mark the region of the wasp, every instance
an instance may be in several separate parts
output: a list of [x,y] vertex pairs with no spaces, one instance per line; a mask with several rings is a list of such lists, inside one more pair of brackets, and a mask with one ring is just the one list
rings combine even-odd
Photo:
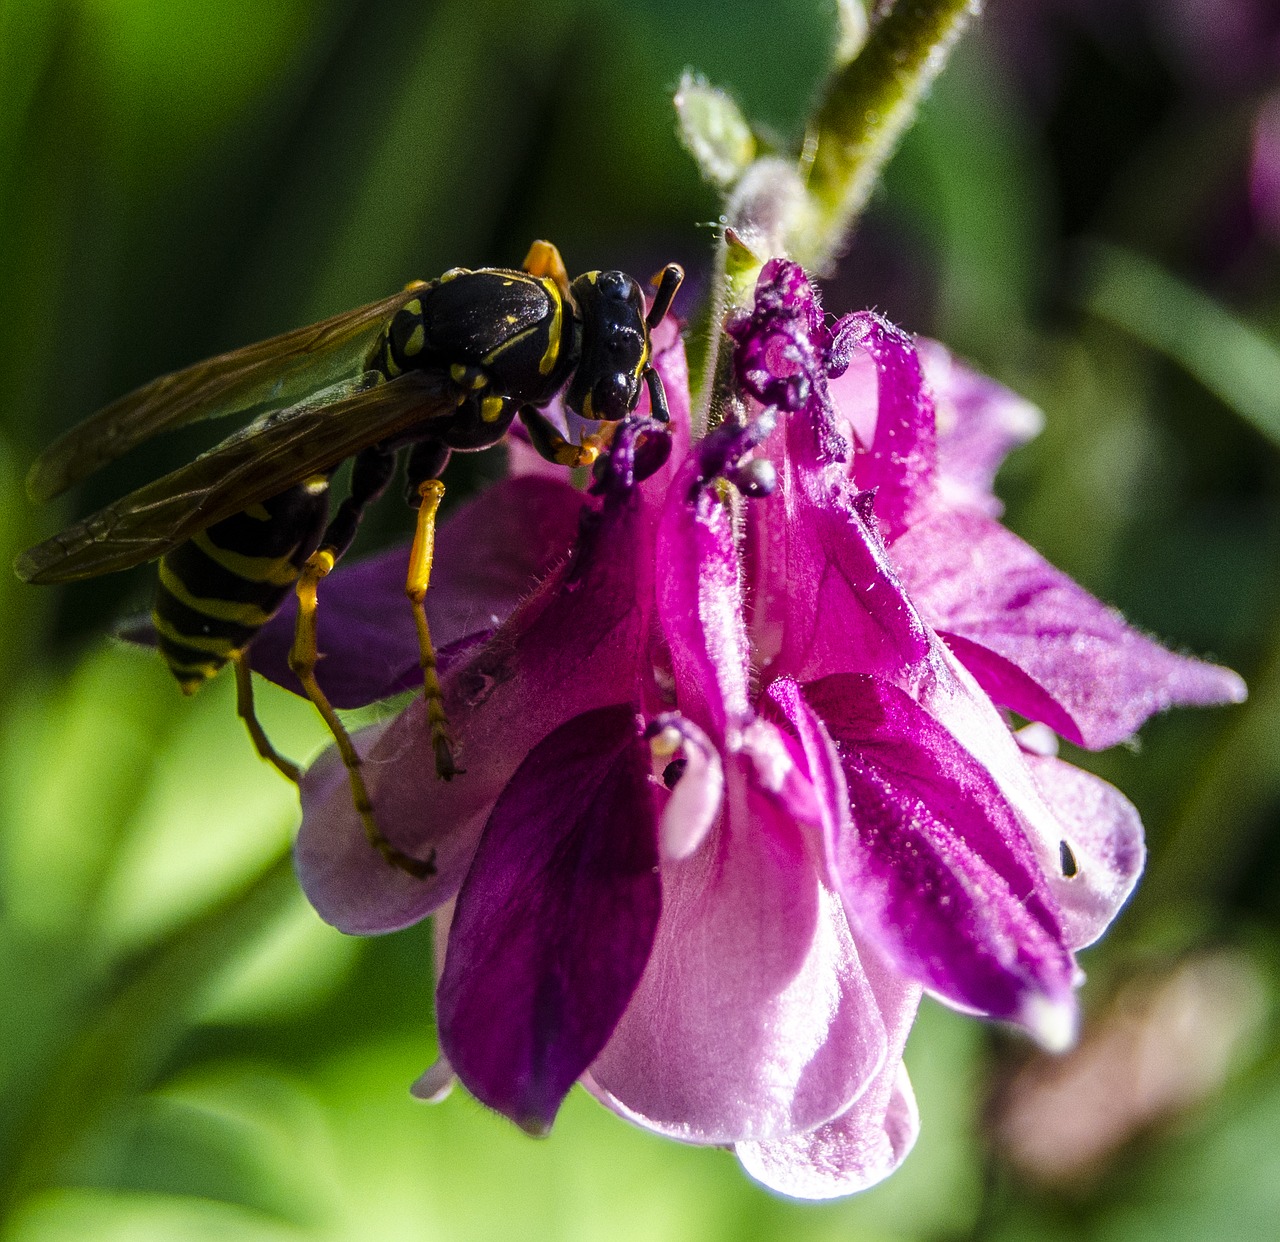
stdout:
[[[53,443],[33,464],[26,483],[33,500],[49,500],[157,433],[233,413],[253,420],[196,459],[98,511],[19,555],[14,569],[25,582],[48,584],[83,579],[160,560],[152,620],[160,652],[183,690],[190,694],[229,662],[236,670],[237,708],[260,755],[297,783],[301,769],[275,751],[255,716],[248,651],[255,636],[294,591],[300,601],[289,665],[335,737],[368,841],[391,864],[420,878],[434,873],[434,862],[401,852],[382,835],[351,739],[316,680],[318,586],[350,545],[365,510],[385,492],[403,455],[417,520],[406,577],[406,594],[415,618],[429,727],[439,777],[458,775],[424,605],[432,565],[436,514],[445,489],[439,478],[453,451],[476,451],[498,443],[518,416],[540,455],[567,468],[591,465],[607,440],[607,430],[572,444],[542,412],[557,394],[581,418],[611,425],[633,413],[646,387],[655,419],[670,419],[661,380],[652,364],[651,331],[665,318],[684,275],[674,263],[654,277],[655,293],[647,313],[639,282],[619,271],[590,271],[571,281],[557,247],[538,240],[520,268],[457,268],[377,302],[164,375],[107,405]],[[332,515],[329,494],[332,474],[347,459],[353,460],[349,490]]]

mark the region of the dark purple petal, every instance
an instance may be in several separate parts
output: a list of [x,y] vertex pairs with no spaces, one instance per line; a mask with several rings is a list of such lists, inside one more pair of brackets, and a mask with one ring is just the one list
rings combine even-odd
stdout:
[[[879,316],[867,312],[855,317],[858,344],[872,359],[878,378],[877,414],[869,451],[857,458],[856,479],[860,489],[875,492],[875,513],[890,543],[904,530],[933,488],[937,454],[935,416],[932,398],[924,382],[920,359],[909,336]],[[843,389],[837,384],[831,388],[838,415]],[[856,415],[849,418],[856,425]]]
[[788,801],[763,788],[755,762],[732,754],[726,761],[726,814],[698,851],[682,862],[663,862],[663,912],[648,968],[627,1012],[591,1072],[595,1090],[613,1108],[647,1128],[692,1142],[717,1143],[775,1138],[815,1127],[843,1111],[879,1070],[885,1054],[885,1028],[837,898],[823,885],[807,832],[795,820]]
[[1064,941],[1060,918],[1022,824],[988,772],[937,722],[906,694],[883,681],[864,676],[837,676],[805,687],[805,697],[834,740],[848,788],[850,817],[827,847],[851,917],[906,974],[960,1007],[1020,1022],[1048,1043],[1069,1035],[1075,967]]
[[1137,810],[1117,789],[1101,779],[1050,756],[1027,755],[1027,762],[1038,786],[1065,829],[1060,848],[1060,869],[1049,874],[1049,885],[1062,915],[1067,944],[1074,950],[1088,946],[1101,936],[1135,888],[1145,862],[1144,832]]
[[804,416],[791,416],[766,447],[777,462],[782,483],[775,495],[750,505],[748,555],[753,644],[775,675],[791,675],[802,681],[845,670],[893,673],[920,660],[929,648],[924,626],[898,581],[879,538],[865,517],[867,496],[856,492],[841,468],[822,464],[818,428]]
[[[472,635],[494,630],[569,550],[586,498],[563,480],[523,476],[501,481],[460,507],[440,526],[426,608],[435,645],[441,652]],[[336,708],[355,708],[421,684],[416,628],[405,593],[408,549],[402,547],[337,568],[319,589],[319,645],[323,655],[316,677]],[[254,669],[293,692],[299,685],[287,663],[296,619],[296,598],[291,595],[279,613],[256,637],[250,652]]]
[[487,642],[449,670],[443,679],[446,707],[464,773],[447,782],[437,779],[425,712],[419,698],[385,730],[368,754],[365,771],[380,829],[393,844],[417,858],[436,850],[437,876],[419,881],[389,866],[368,845],[343,783],[305,782],[305,812],[296,849],[298,871],[307,895],[323,918],[349,933],[392,931],[425,917],[459,890],[492,804],[531,748],[561,724],[594,708],[629,700],[650,709],[658,700],[650,654],[656,511],[643,497],[644,487],[599,514],[588,512],[570,559],[555,570]]
[[790,261],[776,258],[768,261],[759,273],[752,312],[739,311],[726,322],[726,332],[735,340],[734,365],[740,388],[763,404],[791,412],[803,410],[815,395],[824,394],[829,342],[815,291],[801,267]]
[[649,751],[633,708],[625,704],[584,713],[560,727],[531,751],[494,806],[454,911],[437,1005],[441,1047],[456,1073],[474,1096],[536,1134],[548,1130],[568,1090],[602,1049],[631,998],[648,959],[662,903],[657,844],[657,790],[651,781]]
[[976,506],[997,517],[1002,507],[991,492],[995,476],[1006,455],[1014,448],[1039,434],[1044,419],[1038,408],[1014,392],[966,366],[938,342],[921,338],[916,340],[926,380],[935,398],[938,442],[938,482],[951,500]]
[[1017,537],[986,516],[969,510],[938,510],[916,525],[891,547],[890,554],[912,598],[927,621],[945,637],[985,691],[1000,705],[1045,723],[1076,744],[1099,750],[1126,739],[1151,715],[1177,704],[1210,704],[1242,701],[1246,690],[1234,672],[1173,653],[1129,627],[1119,613],[1101,604]]

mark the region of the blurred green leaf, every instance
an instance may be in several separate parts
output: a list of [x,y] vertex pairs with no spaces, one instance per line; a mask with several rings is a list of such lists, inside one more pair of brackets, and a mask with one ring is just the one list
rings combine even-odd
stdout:
[[1140,255],[1095,240],[1082,247],[1081,303],[1086,309],[1134,336],[1138,340],[1173,359],[1276,446],[1280,446],[1280,345],[1230,312],[1219,303]]

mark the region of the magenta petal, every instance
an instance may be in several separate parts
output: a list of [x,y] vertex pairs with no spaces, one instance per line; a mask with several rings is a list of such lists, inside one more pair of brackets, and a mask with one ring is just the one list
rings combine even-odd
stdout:
[[627,1012],[591,1072],[594,1088],[611,1106],[645,1127],[694,1143],[718,1143],[772,1138],[816,1127],[844,1110],[878,1071],[885,1055],[885,1029],[838,900],[823,884],[807,837],[784,803],[759,785],[754,763],[731,755],[726,762],[726,815],[697,852],[682,862],[663,862],[663,912],[649,965]]
[[910,530],[889,550],[908,591],[929,624],[956,642],[953,649],[994,702],[1049,725],[1070,741],[1098,750],[1128,738],[1151,715],[1176,704],[1211,704],[1243,700],[1244,683],[1231,671],[1170,652],[1128,626],[1117,612],[1103,605],[994,520],[971,510],[937,510]]
[[954,501],[974,505],[997,517],[1003,507],[991,492],[995,476],[1008,451],[1037,435],[1043,425],[1043,416],[1033,404],[1000,384],[969,368],[936,341],[917,339],[925,377],[934,395],[937,414],[939,483]]
[[[856,317],[858,343],[871,357],[878,376],[878,413],[869,453],[858,458],[856,477],[859,488],[876,493],[875,512],[890,543],[906,528],[913,513],[931,492],[937,455],[935,413],[931,396],[924,383],[920,359],[909,336],[885,320],[868,312]],[[832,388],[839,407],[838,389]]]
[[865,516],[867,496],[857,494],[840,468],[821,464],[816,428],[795,414],[768,444],[781,459],[782,486],[769,499],[752,503],[748,512],[753,538],[749,543],[753,638],[758,651],[768,658],[771,673],[808,680],[843,671],[893,672],[924,657],[929,642],[921,619],[899,583],[880,540]]
[[[586,498],[562,479],[523,477],[503,480],[460,507],[440,526],[426,608],[436,648],[442,651],[472,635],[493,630],[569,550]],[[416,628],[405,593],[408,549],[399,547],[364,560],[342,565],[322,584],[319,594],[319,635],[322,657],[316,676],[336,708],[358,707],[421,684]],[[253,639],[253,669],[295,693],[299,684],[287,665],[296,616],[296,597],[290,596],[282,610]]]
[[1063,1026],[1073,1007],[1074,961],[1064,942],[1058,913],[1022,824],[988,772],[936,721],[908,696],[885,682],[865,676],[839,676],[806,686],[804,695],[834,740],[848,787],[851,818],[828,847],[850,916],[906,974],[957,1006],[1023,1023],[1047,1039]]
[[345,931],[364,934],[396,930],[423,918],[458,891],[493,802],[531,749],[558,726],[585,711],[621,701],[646,702],[651,610],[655,515],[637,498],[590,517],[569,561],[556,570],[487,643],[448,671],[442,682],[463,773],[448,782],[437,779],[422,699],[417,700],[378,738],[367,758],[365,771],[380,828],[394,845],[417,858],[436,850],[437,876],[419,881],[386,864],[368,845],[343,782],[304,782],[304,817],[296,848],[297,869],[307,896],[323,918]]
[[1038,787],[1064,827],[1062,867],[1049,875],[1049,886],[1062,913],[1066,941],[1073,950],[1088,946],[1102,935],[1135,887],[1145,862],[1144,834],[1137,810],[1117,789],[1099,778],[1053,757],[1029,755],[1027,761]]
[[656,554],[658,566],[657,597],[659,616],[670,651],[680,710],[715,739],[723,739],[729,722],[741,719],[749,714],[747,640],[742,614],[742,591],[733,515],[715,488],[701,483],[699,460],[690,457],[672,483],[659,526]]
[[475,1097],[537,1134],[548,1130],[566,1093],[604,1046],[633,993],[648,959],[663,898],[658,873],[656,789],[651,780],[649,751],[633,707],[622,705],[589,711],[560,727],[530,752],[495,805],[454,911],[437,1007],[441,1046],[458,1076]]

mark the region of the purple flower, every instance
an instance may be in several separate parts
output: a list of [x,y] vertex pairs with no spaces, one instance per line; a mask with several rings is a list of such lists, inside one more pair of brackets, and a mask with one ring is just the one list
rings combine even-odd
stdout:
[[[574,1081],[638,1125],[692,1143],[731,1145],[751,1176],[785,1194],[818,1199],[858,1191],[892,1172],[913,1144],[919,1121],[901,1055],[923,989],[959,1008],[1018,1023],[1047,1046],[1065,1046],[1075,1029],[1076,950],[1099,936],[1135,884],[1144,855],[1138,815],[1118,792],[1010,731],[1007,708],[1086,746],[1111,745],[1170,703],[1235,701],[1243,692],[1235,674],[1174,655],[1133,631],[998,524],[989,485],[1004,451],[1037,427],[1026,404],[929,346],[922,355],[906,335],[869,313],[827,326],[803,271],[776,259],[761,273],[754,311],[731,320],[742,413],[690,444],[688,384],[675,331],[662,337],[657,362],[671,402],[671,430],[640,417],[621,425],[590,498],[542,478],[547,510],[578,514],[578,533],[566,558],[530,525],[526,538],[493,541],[492,560],[550,567],[528,594],[489,592],[469,634],[457,633],[442,685],[466,775],[437,781],[420,701],[362,744],[380,827],[399,848],[421,856],[434,849],[438,874],[423,882],[391,868],[367,846],[338,764],[323,760],[308,777],[296,861],[306,892],[325,919],[352,933],[390,932],[435,912],[442,956],[437,1012],[442,1058],[416,1089],[433,1096],[454,1072],[475,1096],[533,1132],[545,1132]],[[334,628],[321,675],[345,662],[350,685],[360,679],[363,641]],[[410,641],[400,662],[379,657],[361,692],[384,693],[415,661]],[[345,574],[365,600],[400,567]],[[329,617],[344,593],[342,571],[329,580]],[[483,497],[468,530],[483,531]]]

